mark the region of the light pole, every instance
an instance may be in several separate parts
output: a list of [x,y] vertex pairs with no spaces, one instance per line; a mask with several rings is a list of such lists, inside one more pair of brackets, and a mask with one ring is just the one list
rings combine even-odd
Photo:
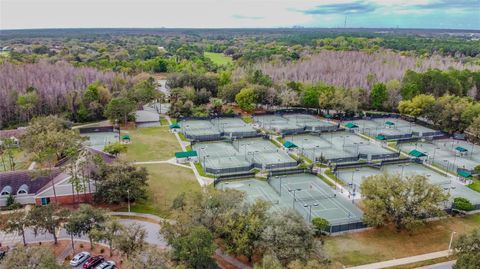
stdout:
[[316,156],[315,152],[316,154],[316,149],[320,148],[319,147],[319,145],[318,145],[314,147],[313,150],[313,160],[312,160],[314,164],[316,161]]
[[294,209],[294,207],[296,200],[296,192],[303,190],[298,188],[296,189],[289,189],[288,191],[291,193],[293,193],[293,199],[292,206]]
[[130,207],[130,191],[131,190],[127,189],[127,196],[128,210],[129,214],[131,212]]
[[304,207],[307,208],[308,206],[309,210],[309,222],[311,222],[312,208],[312,207],[316,207],[320,205],[317,203],[313,203],[315,204],[305,204]]
[[447,257],[449,256],[451,252],[451,248],[454,236],[456,233],[457,232],[453,231],[452,232],[449,244]]
[[436,152],[437,149],[441,149],[437,147],[435,147],[434,150],[432,159],[431,163],[432,161],[432,165],[434,163]]
[[282,196],[282,183],[283,177],[279,176],[277,176],[275,177],[279,179],[279,195]]

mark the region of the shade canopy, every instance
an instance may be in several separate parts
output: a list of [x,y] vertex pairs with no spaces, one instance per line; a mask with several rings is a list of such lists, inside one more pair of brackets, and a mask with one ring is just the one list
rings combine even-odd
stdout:
[[176,152],[175,155],[176,158],[183,158],[194,157],[198,156],[196,151],[188,151],[184,152]]
[[291,141],[288,141],[288,140],[282,145],[286,148],[289,149],[293,148],[297,148],[298,146]]
[[471,176],[473,175],[469,172],[464,170],[460,170],[460,172],[459,170],[457,174],[461,177],[466,178],[472,177]]
[[174,123],[170,125],[169,128],[172,129],[177,129],[181,128],[179,124],[178,123]]
[[351,122],[350,122],[346,124],[345,123],[345,127],[350,128],[348,129],[357,128],[359,127],[355,124]]
[[419,151],[414,149],[415,150],[410,151],[409,154],[411,156],[418,158],[428,156],[424,153]]
[[462,153],[469,151],[468,150],[460,146],[459,146],[455,148],[456,150]]
[[396,124],[390,121],[386,121],[385,124],[386,125],[390,126],[394,126]]
[[124,140],[130,140],[130,136],[127,134],[125,134],[120,137]]

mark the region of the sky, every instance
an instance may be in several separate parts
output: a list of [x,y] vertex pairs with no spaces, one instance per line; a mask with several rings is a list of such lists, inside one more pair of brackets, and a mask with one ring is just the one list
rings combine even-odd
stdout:
[[321,0],[157,0],[0,0],[0,29],[69,28],[157,28],[161,27],[172,28],[256,28],[287,27],[300,26],[309,27],[390,28],[417,28],[480,29],[480,0]]

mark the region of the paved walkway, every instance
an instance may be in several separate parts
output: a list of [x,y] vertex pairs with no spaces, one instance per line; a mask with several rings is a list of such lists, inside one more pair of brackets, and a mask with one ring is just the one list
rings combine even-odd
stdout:
[[349,269],[378,269],[385,268],[402,265],[434,259],[448,256],[449,251],[447,250],[443,250],[445,251],[441,251],[430,253],[414,256],[397,259],[375,263],[369,264],[353,267],[349,267]]
[[245,264],[230,256],[223,253],[221,249],[217,249],[215,252],[216,255],[220,257],[227,262],[233,265],[237,268],[244,269],[251,269],[251,267]]

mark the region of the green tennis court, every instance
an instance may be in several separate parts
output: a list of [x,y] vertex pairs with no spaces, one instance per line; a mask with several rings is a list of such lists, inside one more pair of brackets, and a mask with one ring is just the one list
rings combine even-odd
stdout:
[[447,192],[451,193],[451,198],[458,197],[463,197],[469,199],[474,204],[480,204],[480,193],[474,191],[462,184],[456,179],[450,176],[436,172],[422,165],[413,163],[405,163],[407,164],[389,165],[382,166],[381,169],[377,169],[370,167],[363,167],[355,169],[341,169],[336,172],[336,176],[347,184],[350,190],[356,192],[360,191],[359,187],[366,177],[383,173],[396,174],[406,176],[410,176],[419,174],[426,176],[430,183],[439,185]]
[[116,132],[93,132],[91,133],[86,133],[80,134],[83,136],[88,138],[88,140],[84,142],[84,144],[97,150],[103,151],[104,147],[108,145],[119,141],[118,133]]
[[[263,199],[272,203],[274,211],[280,212],[287,208],[293,208],[301,214],[307,221],[312,218],[319,217],[327,219],[331,225],[360,222],[363,214],[353,203],[340,194],[335,191],[314,175],[306,174],[299,174],[269,178],[270,183],[253,179],[228,182],[222,182],[216,185],[218,189],[230,188],[237,189],[245,192],[248,201],[252,202],[258,199]],[[279,189],[283,190],[280,193]],[[295,201],[294,196],[295,189]]]

